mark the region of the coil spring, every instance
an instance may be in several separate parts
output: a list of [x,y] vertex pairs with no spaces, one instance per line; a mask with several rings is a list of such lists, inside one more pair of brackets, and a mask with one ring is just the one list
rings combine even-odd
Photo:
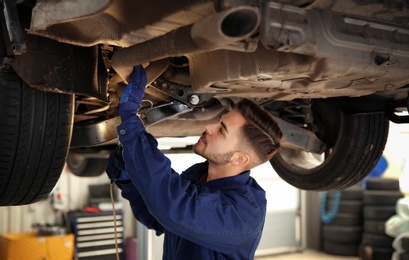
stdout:
[[310,114],[311,110],[311,105],[309,102],[307,103],[296,100],[294,100],[289,102],[289,105],[284,108],[285,114],[281,117],[285,120],[292,123],[304,128],[307,127],[307,122],[308,124],[311,120]]

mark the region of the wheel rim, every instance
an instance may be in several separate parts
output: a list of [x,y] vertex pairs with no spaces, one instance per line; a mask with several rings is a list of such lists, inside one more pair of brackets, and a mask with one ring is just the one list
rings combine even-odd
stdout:
[[325,153],[319,154],[303,151],[286,148],[281,149],[279,156],[287,163],[287,164],[292,165],[298,168],[303,169],[310,170],[319,166],[324,163],[325,159]]
[[[279,176],[290,184],[301,189],[322,191],[326,190],[347,188],[361,180],[368,174],[369,174],[378,161],[381,156],[387,140],[389,122],[383,114],[347,115],[342,113],[338,110],[340,116],[330,119],[329,125],[322,125],[317,128],[324,130],[318,135],[325,143],[328,148],[326,152],[322,154],[312,154],[304,151],[298,150],[283,149],[269,161]],[[336,115],[335,111],[331,111],[332,115]]]
[[[334,114],[338,116],[332,116],[331,120],[322,122],[321,128],[329,129],[327,132],[322,134],[322,138],[325,142],[327,150],[322,153],[314,153],[306,151],[288,148],[282,148],[276,156],[281,161],[289,168],[294,172],[300,175],[305,175],[314,174],[316,170],[322,168],[331,161],[335,151],[340,144],[340,137],[343,133],[342,131],[345,119],[345,115],[340,112]],[[329,115],[322,115],[323,118],[327,118]],[[326,111],[325,109],[320,111]]]

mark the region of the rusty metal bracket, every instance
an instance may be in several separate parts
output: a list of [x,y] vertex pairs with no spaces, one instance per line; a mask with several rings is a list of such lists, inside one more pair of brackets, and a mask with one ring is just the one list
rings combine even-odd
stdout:
[[198,107],[202,105],[213,97],[215,95],[211,94],[193,93],[192,89],[191,87],[175,83],[159,78],[155,80],[149,85],[169,96],[191,107]]
[[151,126],[166,120],[177,116],[183,114],[187,113],[192,111],[192,108],[190,108],[184,104],[183,104],[179,102],[172,102],[170,103],[151,108],[142,115],[141,114],[141,118],[146,126]]
[[[387,104],[385,108],[385,114],[390,121],[397,124],[409,123],[409,116],[406,114],[401,114],[396,113],[397,109],[391,104]],[[409,96],[406,100],[406,108],[408,112],[409,110]]]
[[9,37],[10,41],[12,45],[13,53],[15,55],[20,55],[26,53],[27,50],[26,47],[25,37],[20,23],[15,0],[3,0],[3,9],[4,17]]

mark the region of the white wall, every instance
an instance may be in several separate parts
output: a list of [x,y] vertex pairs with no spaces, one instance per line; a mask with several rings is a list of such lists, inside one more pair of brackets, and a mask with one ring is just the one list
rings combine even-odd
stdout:
[[409,190],[409,167],[406,167],[406,170],[404,169],[405,161],[409,164],[409,124],[396,124],[391,122],[390,127],[388,140],[383,154],[388,163],[388,166],[383,176],[390,178],[401,178],[401,188],[404,193],[408,196]]
[[[0,207],[0,233],[31,232],[36,230],[31,226],[37,223],[40,224],[61,224],[62,217],[61,212],[54,210],[51,203],[51,196],[50,198],[30,205],[7,207]],[[88,204],[88,185],[93,184],[105,184],[110,182],[106,174],[96,177],[78,177],[69,172],[68,168],[65,168],[61,176],[54,189],[54,191],[58,189],[62,193],[63,203],[63,211],[78,210],[84,209]],[[125,222],[125,236],[135,236],[136,232],[135,229],[136,223],[132,216],[132,214],[128,202],[122,199]]]

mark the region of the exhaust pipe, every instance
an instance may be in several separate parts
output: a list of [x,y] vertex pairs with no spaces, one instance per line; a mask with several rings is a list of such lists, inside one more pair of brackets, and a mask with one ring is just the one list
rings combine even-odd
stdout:
[[[161,36],[116,52],[112,58],[111,63],[116,72],[126,81],[130,80],[132,70],[134,66],[167,58],[208,51],[216,49],[221,49],[232,43],[238,42],[251,36],[258,28],[260,21],[260,16],[259,9],[255,7],[245,6],[241,6],[226,10],[204,19],[192,25],[182,27]],[[145,69],[149,70],[150,65]]]

